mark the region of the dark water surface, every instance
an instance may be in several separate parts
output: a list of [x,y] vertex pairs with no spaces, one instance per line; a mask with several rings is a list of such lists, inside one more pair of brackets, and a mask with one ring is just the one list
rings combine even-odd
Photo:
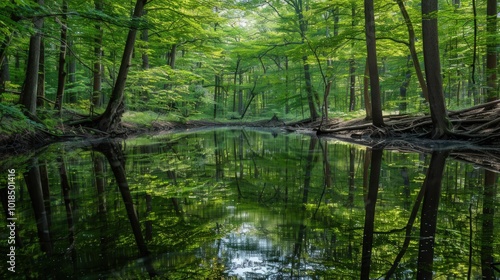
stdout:
[[454,160],[445,151],[428,154],[405,153],[362,147],[307,135],[233,129],[217,129],[140,137],[116,142],[54,144],[37,153],[1,160],[2,229],[0,233],[1,279],[143,279],[156,276],[160,279],[480,279],[497,279],[500,275],[500,218],[497,174],[471,164]]

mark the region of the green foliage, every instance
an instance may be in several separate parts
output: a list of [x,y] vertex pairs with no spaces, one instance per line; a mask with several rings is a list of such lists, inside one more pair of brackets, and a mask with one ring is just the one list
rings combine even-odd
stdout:
[[8,135],[17,133],[30,131],[34,131],[35,127],[41,127],[41,125],[34,122],[28,118],[23,114],[21,106],[17,105],[8,105],[4,103],[0,103],[0,133]]
[[[169,1],[150,1],[146,6],[147,12],[141,17],[126,89],[126,110],[162,112],[184,120],[203,117],[212,118],[215,105],[217,110],[217,116],[224,119],[241,116],[243,109],[254,95],[246,116],[271,116],[275,113],[292,118],[306,118],[308,109],[304,72],[304,57],[310,69],[313,92],[318,98],[317,103],[321,107],[326,84],[332,82],[328,103],[332,114],[341,115],[349,112],[349,95],[351,74],[355,81],[354,87],[356,103],[353,115],[364,109],[363,84],[366,52],[362,5],[360,1],[303,1],[302,7],[296,7],[297,1],[207,1],[184,0],[173,3]],[[77,0],[70,3],[67,22],[68,32],[68,49],[66,63],[75,66],[74,72],[68,67],[64,107],[70,102],[85,112],[89,112],[93,86],[94,63],[100,63],[102,83],[100,89],[103,106],[92,110],[99,113],[106,103],[116,80],[125,40],[128,32],[133,2],[110,1],[99,11],[92,1]],[[472,61],[474,28],[471,3],[463,3],[459,6],[442,2],[439,13],[441,62],[443,66],[444,88],[448,106],[452,109],[473,105],[482,100],[480,89],[485,86],[485,72],[480,70],[483,60]],[[10,80],[5,84],[8,91],[18,91],[23,83],[29,37],[33,32],[30,20],[36,15],[44,15],[45,71],[45,97],[54,101],[57,84],[61,2],[47,2],[40,8],[36,2],[3,1],[0,5],[0,41],[8,43],[5,53],[9,63]],[[383,109],[387,112],[397,112],[400,104],[407,104],[407,113],[420,113],[429,109],[421,104],[421,91],[413,68],[408,58],[408,31],[398,6],[394,1],[380,1],[375,4],[376,24]],[[421,13],[418,1],[404,1],[413,26],[416,38],[415,47],[421,60]],[[487,38],[485,27],[485,3],[479,1],[477,5],[478,17],[478,52],[484,52]],[[399,89],[406,78],[407,69],[411,72],[405,100],[400,96]],[[470,80],[472,63],[476,63],[475,84]],[[220,87],[216,89],[215,75],[222,78]],[[302,22],[295,8],[301,8]],[[354,74],[350,68],[351,60],[354,66]]]

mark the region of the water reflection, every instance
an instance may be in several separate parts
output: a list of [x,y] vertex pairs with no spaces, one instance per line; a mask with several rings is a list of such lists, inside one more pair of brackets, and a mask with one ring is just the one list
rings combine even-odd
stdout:
[[[263,131],[221,129],[135,138],[127,141],[52,145],[43,152],[25,159],[18,157],[1,162],[4,175],[10,167],[17,169],[16,211],[17,215],[16,242],[16,273],[0,271],[2,279],[47,278],[148,278],[156,276],[162,279],[361,279],[383,278],[387,279],[474,278],[494,279],[498,276],[499,238],[494,229],[500,221],[496,213],[498,176],[493,172],[448,158],[448,152],[435,152],[429,155],[388,151],[379,147],[370,149],[300,134],[278,135]],[[0,190],[5,221],[7,217],[7,188]],[[7,234],[2,231],[0,249],[7,253]]]

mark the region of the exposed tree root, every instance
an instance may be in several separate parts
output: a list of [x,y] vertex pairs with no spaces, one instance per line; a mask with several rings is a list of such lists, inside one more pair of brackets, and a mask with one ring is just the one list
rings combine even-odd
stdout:
[[[449,120],[452,125],[452,129],[444,133],[445,139],[471,141],[478,144],[485,145],[496,145],[500,144],[500,101],[494,101],[462,110],[449,112]],[[381,128],[375,128],[369,121],[361,120],[343,123],[336,121],[323,124],[322,128],[318,130],[318,134],[340,134],[344,137],[349,135],[355,138],[359,138],[360,133],[365,138],[376,137],[383,135],[392,137],[429,136],[432,130],[432,122],[430,116],[416,116],[403,115],[399,116],[384,116],[385,127]]]

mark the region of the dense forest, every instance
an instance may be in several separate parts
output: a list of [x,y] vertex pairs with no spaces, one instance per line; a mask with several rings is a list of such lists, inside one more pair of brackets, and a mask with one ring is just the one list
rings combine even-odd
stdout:
[[[167,121],[187,122],[191,120],[250,120],[277,117],[281,120],[318,120],[359,117],[365,118],[372,127],[395,129],[398,124],[414,130],[421,125],[428,125],[427,135],[432,138],[471,138],[499,134],[498,105],[498,17],[496,0],[478,1],[373,1],[245,0],[119,1],[99,0],[89,1],[11,0],[0,2],[0,129],[5,136],[40,131],[53,136],[63,136],[76,127],[80,133],[109,134],[125,121],[148,127]],[[387,119],[392,115],[412,115],[411,125],[403,119]],[[414,118],[429,116],[418,124]]]

